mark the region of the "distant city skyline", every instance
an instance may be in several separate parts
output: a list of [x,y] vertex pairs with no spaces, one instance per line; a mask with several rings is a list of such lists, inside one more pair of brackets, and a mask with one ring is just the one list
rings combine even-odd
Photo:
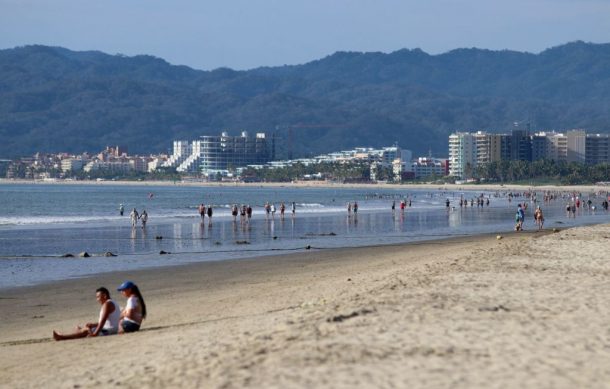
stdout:
[[537,53],[547,48],[577,40],[604,44],[610,40],[610,0],[514,0],[510,2],[496,2],[485,0],[433,0],[425,2],[412,0],[346,0],[294,2],[275,0],[215,2],[211,1],[181,0],[170,2],[151,0],[88,2],[80,0],[0,0],[0,48],[4,49],[31,44],[60,46],[75,50],[97,50],[112,54],[138,55],[145,54],[157,56],[171,63],[206,70],[225,67],[241,70],[264,66],[304,63],[324,57],[338,51],[373,51],[390,52],[404,48],[419,48],[433,55],[464,47],[474,47],[496,50],[505,49]]

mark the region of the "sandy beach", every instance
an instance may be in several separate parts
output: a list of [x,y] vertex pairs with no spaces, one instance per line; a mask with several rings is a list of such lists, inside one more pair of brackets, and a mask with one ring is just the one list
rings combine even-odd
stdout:
[[[499,240],[493,235],[414,244],[321,251],[284,256],[198,264],[125,273],[112,273],[32,287],[0,291],[0,386],[8,388],[35,387],[194,387],[227,388],[254,387],[414,387],[500,388],[527,387],[545,388],[607,387],[610,380],[610,312],[606,296],[610,295],[608,250],[610,243],[610,225],[599,225],[542,233],[508,234]],[[114,290],[125,279],[134,279],[142,290],[150,312],[140,333],[60,342],[50,340],[52,330],[68,331],[77,323],[96,320],[99,308],[93,291],[102,284]],[[122,306],[124,302],[116,291],[112,295]]]

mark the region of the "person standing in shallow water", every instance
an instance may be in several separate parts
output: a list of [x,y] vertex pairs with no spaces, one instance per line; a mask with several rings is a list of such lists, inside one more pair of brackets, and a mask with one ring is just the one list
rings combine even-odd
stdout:
[[539,205],[537,207],[534,214],[534,218],[536,223],[538,227],[538,231],[542,230],[543,229],[544,219],[543,213]]
[[246,210],[247,216],[247,221],[249,224],[252,217],[253,210],[251,206],[252,205],[248,205]]
[[212,219],[213,211],[211,203],[209,206],[208,204],[207,211],[208,221],[208,225],[211,225],[212,223]]
[[141,215],[139,217],[141,221],[142,225],[142,228],[145,228],[148,220],[148,215],[146,210],[143,210]]
[[139,215],[135,207],[133,209],[130,214],[130,216],[132,227],[135,227],[139,218]]
[[119,207],[119,211],[121,217],[122,216],[124,215],[124,205],[121,203]]
[[202,222],[204,221],[205,216],[206,212],[206,208],[204,204],[202,203],[201,203],[198,208],[198,211],[200,215]]
[[233,221],[235,224],[237,216],[238,214],[238,208],[237,204],[234,204],[232,208],[232,211]]

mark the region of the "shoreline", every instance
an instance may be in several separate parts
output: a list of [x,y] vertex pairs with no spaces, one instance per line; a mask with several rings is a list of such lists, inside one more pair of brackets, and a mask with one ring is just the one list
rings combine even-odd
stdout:
[[[556,388],[595,387],[610,379],[610,341],[606,329],[610,316],[605,297],[610,291],[606,275],[610,270],[605,252],[610,234],[610,224],[565,229],[557,233],[504,234],[499,240],[493,234],[429,242],[318,251],[253,259],[200,263],[167,268],[114,273],[0,292],[0,308],[4,314],[0,327],[0,361],[4,385],[15,387],[98,387],[102,386],[141,387],[345,387],[352,386],[529,387],[552,386]],[[96,319],[99,308],[94,298],[94,289],[104,284],[118,303],[125,304],[114,288],[127,278],[139,284],[150,311],[140,333],[54,343],[50,337],[52,330],[68,331],[76,323]],[[107,357],[109,350],[131,350]]]
[[[47,281],[33,285],[13,286],[0,288],[0,301],[6,295],[12,296],[38,288],[44,289],[56,287],[62,287],[61,283],[79,282],[99,278],[125,277],[130,276],[135,278],[141,275],[147,276],[166,270],[171,272],[178,271],[191,271],[187,267],[199,272],[202,268],[216,264],[226,263],[230,267],[237,266],[241,263],[256,262],[262,262],[266,263],[287,260],[298,259],[302,256],[310,256],[323,253],[329,256],[336,252],[341,253],[345,251],[360,250],[391,249],[400,250],[418,246],[429,245],[433,246],[443,244],[474,242],[484,239],[494,239],[498,236],[502,236],[502,239],[510,239],[520,236],[529,236],[538,237],[553,233],[553,227],[542,231],[530,230],[522,231],[518,235],[511,232],[495,232],[430,239],[400,243],[392,243],[372,245],[330,248],[314,248],[310,250],[302,249],[302,251],[277,253],[278,254],[264,254],[253,256],[206,261],[201,261],[142,268],[131,270],[115,270],[106,272],[89,274],[79,277]],[[201,253],[184,253],[181,255],[189,255],[193,256],[204,255]],[[74,258],[74,260],[93,260],[90,258]],[[564,230],[571,228],[560,228]],[[52,258],[62,258],[58,256]]]
[[0,185],[32,184],[37,185],[82,185],[139,186],[216,187],[260,187],[307,188],[358,189],[370,188],[375,189],[390,189],[395,190],[399,189],[414,190],[414,189],[452,191],[527,191],[533,189],[541,191],[554,191],[567,192],[571,191],[586,192],[610,192],[610,185],[528,185],[506,184],[406,184],[380,183],[335,183],[323,181],[303,181],[282,183],[278,182],[269,182],[251,183],[237,182],[231,183],[227,182],[169,181],[71,181],[60,180],[52,181],[28,180],[0,179]]

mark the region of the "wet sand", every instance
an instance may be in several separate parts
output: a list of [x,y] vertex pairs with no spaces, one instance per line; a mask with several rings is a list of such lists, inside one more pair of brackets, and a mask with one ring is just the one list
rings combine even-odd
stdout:
[[[598,225],[548,233],[508,234],[498,241],[495,235],[414,244],[321,251],[284,256],[188,265],[179,267],[110,274],[31,287],[0,291],[0,387],[221,387],[225,388],[258,387],[551,387],[555,388],[606,387],[610,379],[610,310],[608,306],[610,263],[607,252],[610,245],[610,225]],[[140,285],[150,311],[140,333],[54,343],[50,338],[52,330],[68,331],[76,323],[96,320],[99,310],[93,292],[101,284],[113,289],[125,279],[132,279]],[[112,294],[122,306],[124,302],[116,291]]]
[[450,191],[496,191],[505,192],[509,191],[524,192],[533,190],[540,191],[562,192],[605,193],[610,192],[610,184],[604,185],[530,185],[508,184],[439,184],[427,183],[423,184],[393,183],[343,183],[326,181],[265,182],[246,183],[242,182],[225,182],[189,181],[124,181],[114,181],[110,180],[98,181],[42,180],[8,179],[0,179],[0,185],[23,184],[62,185],[112,185],[153,186],[183,186],[206,187],[274,187],[301,188],[327,188],[342,189],[340,188],[380,189],[417,190],[415,189]]

